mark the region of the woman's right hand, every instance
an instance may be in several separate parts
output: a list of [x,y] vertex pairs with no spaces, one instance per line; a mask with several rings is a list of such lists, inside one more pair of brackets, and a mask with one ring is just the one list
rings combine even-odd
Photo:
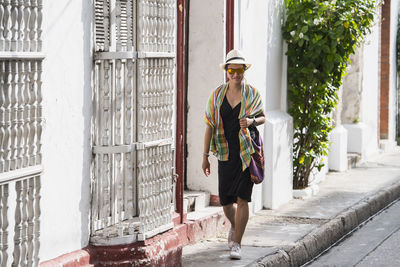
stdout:
[[210,175],[210,165],[208,157],[209,157],[209,152],[210,142],[212,137],[212,133],[213,129],[208,125],[207,125],[204,137],[203,158],[202,169],[204,173],[207,177]]
[[210,174],[210,164],[208,158],[209,157],[203,156],[202,171],[203,169],[204,174],[208,177]]

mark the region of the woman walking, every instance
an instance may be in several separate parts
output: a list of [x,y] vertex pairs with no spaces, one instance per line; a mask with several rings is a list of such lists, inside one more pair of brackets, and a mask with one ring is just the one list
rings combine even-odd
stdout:
[[[210,173],[210,164],[208,159],[210,150],[218,159],[218,184],[219,198],[225,215],[232,225],[228,235],[228,245],[231,250],[230,259],[241,259],[241,242],[249,216],[249,209],[248,204],[251,200],[252,189],[254,184],[250,177],[249,167],[251,156],[254,152],[248,127],[264,124],[265,120],[262,101],[259,92],[253,87],[245,82],[244,73],[251,65],[245,59],[239,50],[232,50],[227,54],[225,63],[219,65],[227,72],[228,81],[213,91],[209,98],[205,113],[206,130],[204,140],[204,149],[202,166],[203,172],[207,177]],[[237,208],[233,204],[237,202]]]

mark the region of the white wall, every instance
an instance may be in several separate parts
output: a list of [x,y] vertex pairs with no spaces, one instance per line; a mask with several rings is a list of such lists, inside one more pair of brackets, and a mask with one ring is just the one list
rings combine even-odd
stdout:
[[262,208],[277,208],[292,198],[292,120],[286,113],[286,59],[281,30],[283,18],[283,0],[277,0],[238,0],[235,5],[237,25],[235,36],[235,46],[243,51],[247,58],[253,65],[246,73],[247,80],[259,90],[263,98],[267,121],[264,126],[259,128],[264,137],[264,147],[266,163],[266,177],[261,190],[258,186],[254,186],[252,207],[254,212]]
[[42,177],[41,200],[41,213],[40,260],[44,261],[81,248],[88,244],[89,232],[89,202],[90,194],[89,187],[91,150],[90,148],[91,88],[91,35],[92,10],[91,1],[81,1],[59,0],[57,1],[44,1],[43,28],[43,46],[46,57],[43,66],[43,116],[45,120],[43,135],[43,158],[44,172]]
[[[285,54],[287,50],[287,46],[282,37],[282,24],[284,20],[284,0],[272,0],[267,2],[267,41],[266,48],[267,52],[266,71],[266,122],[265,126],[266,132],[264,136],[265,144],[271,147],[265,147],[265,151],[271,151],[271,154],[265,154],[266,162],[270,161],[270,166],[266,166],[266,171],[268,181],[264,182],[263,208],[276,209],[291,200],[293,196],[293,121],[290,115],[286,113],[287,109],[287,58]],[[274,133],[268,136],[268,132]]]
[[285,103],[281,103],[282,95],[285,96],[286,88],[286,73],[284,53],[284,45],[281,34],[283,6],[283,0],[277,0],[266,1],[260,0],[239,0],[235,8],[238,12],[234,15],[239,18],[238,28],[235,34],[235,46],[242,50],[250,61],[254,63],[253,67],[246,73],[247,79],[257,88],[261,91],[265,104],[266,111],[285,108]]
[[240,49],[244,54],[247,60],[252,64],[251,68],[247,71],[245,77],[248,83],[258,89],[261,95],[265,106],[270,106],[270,100],[265,97],[267,93],[271,94],[271,89],[267,87],[267,53],[267,33],[267,19],[268,11],[266,2],[262,0],[240,0],[235,8],[237,9],[237,14],[236,18],[239,22],[235,34],[236,46],[235,48]]
[[391,1],[391,11],[390,36],[391,40],[390,45],[390,81],[389,104],[389,134],[388,139],[394,141],[396,133],[396,111],[397,87],[396,52],[397,27],[398,21],[399,4],[399,0]]
[[361,120],[365,126],[365,141],[363,150],[365,153],[362,158],[366,159],[370,156],[378,152],[378,131],[379,109],[379,92],[380,88],[379,79],[380,81],[379,72],[380,65],[379,64],[380,52],[379,48],[380,32],[380,19],[377,18],[371,33],[366,38],[364,42],[363,70],[363,74],[361,104]]
[[218,184],[217,161],[214,156],[210,156],[211,168],[211,175],[207,179],[201,170],[204,133],[206,125],[203,119],[206,104],[209,96],[214,89],[224,82],[224,72],[218,65],[224,61],[225,55],[225,1],[205,0],[200,1],[190,1],[189,22],[189,46],[188,61],[189,59],[187,102],[188,107],[187,120],[187,145],[188,149],[187,168],[187,184],[189,189],[207,191],[214,195],[218,195]]

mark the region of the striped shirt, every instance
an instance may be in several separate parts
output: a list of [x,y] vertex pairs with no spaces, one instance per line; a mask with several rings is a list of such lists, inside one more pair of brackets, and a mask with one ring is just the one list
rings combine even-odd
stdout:
[[[212,136],[210,144],[210,151],[221,161],[227,161],[229,156],[228,144],[224,134],[223,122],[220,113],[220,109],[227,90],[228,84],[223,84],[213,91],[209,98],[206,108],[204,117],[205,123],[212,128]],[[238,119],[249,117],[254,117],[263,114],[263,105],[261,97],[257,89],[256,89],[250,85],[243,83],[242,90],[242,98],[241,103],[242,103]],[[250,165],[251,155],[254,151],[251,141],[249,130],[246,128],[242,128],[239,132],[240,156],[242,163],[242,170],[244,170]]]

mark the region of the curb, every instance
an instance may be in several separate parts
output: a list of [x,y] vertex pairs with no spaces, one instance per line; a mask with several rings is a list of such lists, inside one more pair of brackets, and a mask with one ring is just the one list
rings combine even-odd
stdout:
[[326,223],[318,227],[292,245],[283,247],[276,252],[265,256],[253,263],[246,266],[254,267],[261,266],[267,267],[288,266],[300,266],[312,259],[328,248],[338,240],[367,220],[372,216],[400,197],[400,181],[391,185],[387,189],[382,189],[371,195],[366,197],[355,204],[351,207],[343,211]]

